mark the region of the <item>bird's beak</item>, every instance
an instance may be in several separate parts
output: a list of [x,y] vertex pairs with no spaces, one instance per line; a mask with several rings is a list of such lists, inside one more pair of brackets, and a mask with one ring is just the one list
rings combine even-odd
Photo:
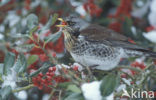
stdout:
[[[64,24],[60,24],[62,25],[56,25],[56,27],[65,27],[67,25]],[[63,23],[65,23],[65,21],[61,18],[56,19],[60,21]]]

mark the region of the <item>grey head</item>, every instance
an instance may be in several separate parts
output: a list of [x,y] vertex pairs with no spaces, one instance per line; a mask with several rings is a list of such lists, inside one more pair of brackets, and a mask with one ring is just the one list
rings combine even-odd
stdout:
[[67,24],[67,27],[66,27],[69,32],[73,34],[71,35],[75,35],[73,36],[78,37],[80,33],[80,31],[90,25],[87,23],[87,22],[80,18],[76,16],[71,15],[71,16],[65,18],[64,20]]

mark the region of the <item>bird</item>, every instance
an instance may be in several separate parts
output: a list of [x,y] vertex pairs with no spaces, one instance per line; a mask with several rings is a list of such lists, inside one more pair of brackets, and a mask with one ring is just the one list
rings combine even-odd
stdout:
[[60,25],[57,25],[57,27],[60,27],[64,35],[64,39],[65,47],[67,50],[71,55],[74,60],[84,66],[89,66],[87,67],[94,68],[100,70],[111,70],[115,68],[116,68],[119,63],[121,58],[133,57],[138,56],[144,56],[156,58],[156,53],[135,44],[129,42],[129,38],[121,34],[114,31],[103,26],[97,25],[99,24],[94,24],[86,25],[86,27],[80,28],[86,24],[83,23],[82,25],[82,21],[80,21],[78,17],[72,16],[70,16],[66,18],[58,18],[58,20],[62,22],[61,23]]

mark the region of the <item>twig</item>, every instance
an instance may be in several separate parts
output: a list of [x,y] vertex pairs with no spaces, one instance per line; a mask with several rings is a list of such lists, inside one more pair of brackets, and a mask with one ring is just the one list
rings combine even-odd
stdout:
[[32,84],[29,85],[18,89],[12,91],[13,93],[23,91],[21,90],[26,90],[31,88],[35,86]]
[[[54,90],[53,88],[51,92],[48,100],[51,100],[55,91],[55,89]],[[56,84],[54,88],[55,88],[56,88],[58,84]]]
[[126,66],[118,66],[117,69],[121,69],[120,68],[124,69],[128,69],[133,70],[138,72],[142,72],[142,70],[137,68]]
[[61,98],[62,90],[60,90],[59,93],[59,100],[63,100]]

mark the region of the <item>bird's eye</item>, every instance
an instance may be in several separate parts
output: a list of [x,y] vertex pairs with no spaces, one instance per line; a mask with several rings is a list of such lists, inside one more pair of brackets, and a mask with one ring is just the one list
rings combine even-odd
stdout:
[[75,25],[75,22],[69,21],[67,21],[68,25],[71,26]]

